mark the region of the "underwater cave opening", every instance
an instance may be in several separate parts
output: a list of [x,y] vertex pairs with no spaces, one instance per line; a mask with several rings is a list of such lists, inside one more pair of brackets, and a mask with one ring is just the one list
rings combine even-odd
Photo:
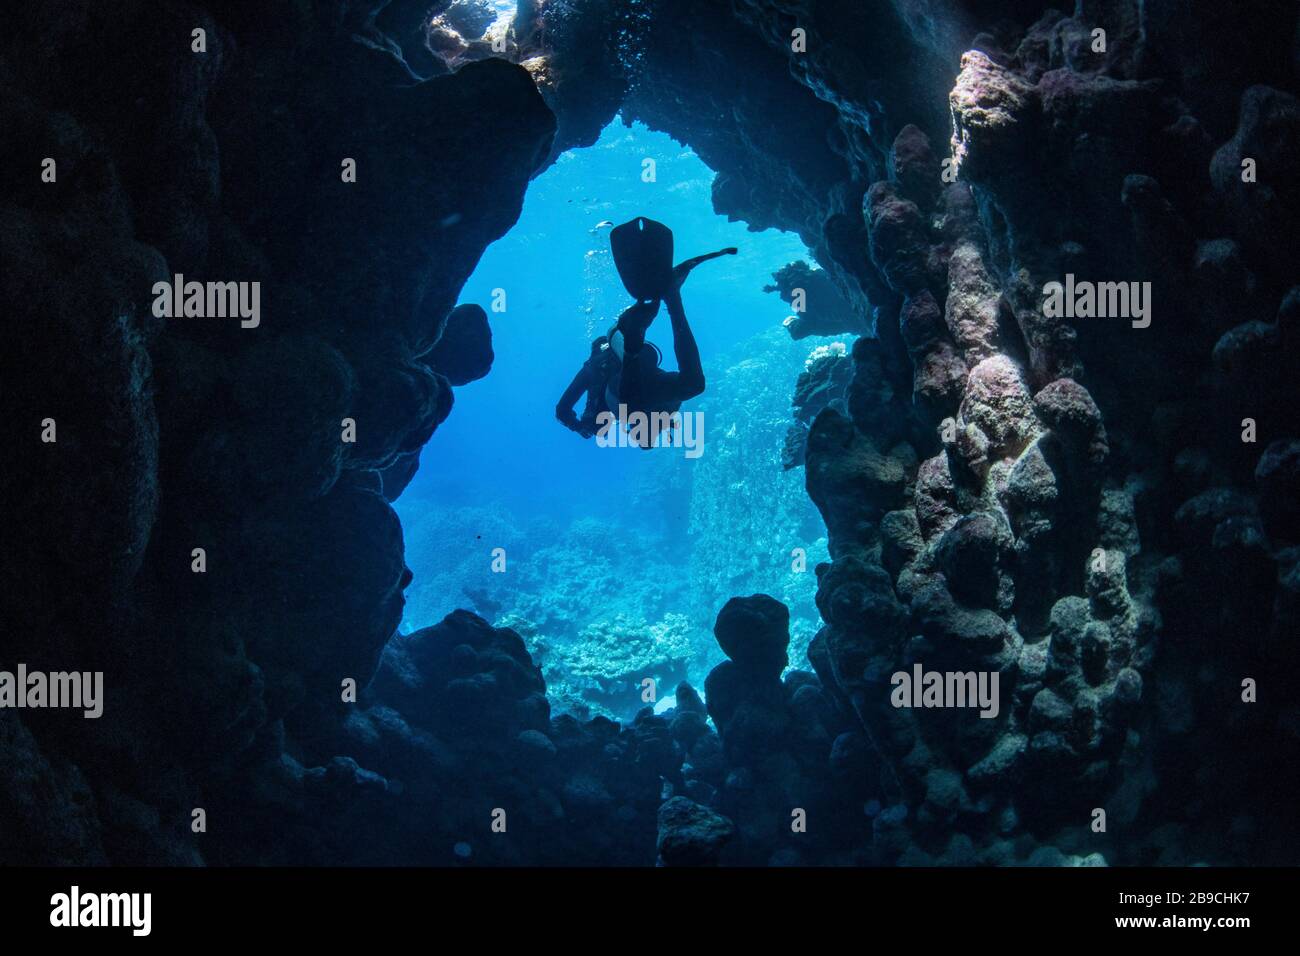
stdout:
[[[643,679],[655,678],[655,707],[671,706],[674,687],[685,678],[699,688],[709,668],[723,658],[711,633],[717,612],[732,595],[766,592],[791,607],[791,664],[806,667],[805,649],[818,626],[813,569],[826,553],[825,530],[804,489],[802,469],[783,470],[780,450],[791,419],[790,394],[811,353],[831,340],[793,341],[782,324],[788,306],[765,288],[778,268],[810,256],[798,237],[773,230],[755,232],[712,211],[712,172],[693,151],[664,134],[616,118],[591,147],[568,151],[530,185],[519,220],[507,235],[487,249],[458,300],[484,306],[492,326],[495,361],[488,376],[456,390],[455,409],[422,452],[425,465],[395,504],[405,530],[408,566],[414,571],[402,630],[430,626],[461,606],[519,632],[545,675],[554,710],[628,717],[644,705]],[[740,251],[696,268],[681,293],[702,358],[708,389],[681,409],[703,424],[701,453],[686,456],[680,446],[649,450],[583,439],[555,419],[555,403],[591,350],[630,301],[610,257],[609,226],[644,214],[674,230],[676,260],[731,245]],[[662,309],[646,336],[662,350],[664,368],[675,368],[668,315]]]

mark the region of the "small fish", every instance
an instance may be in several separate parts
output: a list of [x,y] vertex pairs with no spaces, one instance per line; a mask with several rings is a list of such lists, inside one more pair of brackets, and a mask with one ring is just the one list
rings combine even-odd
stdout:
[[589,234],[597,234],[599,230],[612,227],[615,224],[609,220],[602,220],[589,230]]

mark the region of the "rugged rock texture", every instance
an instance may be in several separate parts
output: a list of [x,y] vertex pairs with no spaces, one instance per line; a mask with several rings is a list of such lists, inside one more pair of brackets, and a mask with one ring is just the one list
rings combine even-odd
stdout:
[[[866,248],[901,309],[876,296],[878,315],[896,314],[904,353],[893,348],[894,325],[876,322],[882,378],[912,383],[915,418],[821,413],[807,437],[807,485],[830,530],[833,564],[820,570],[823,631],[810,654],[826,682],[878,738],[903,787],[901,862],[952,862],[960,839],[962,859],[1043,861],[1026,838],[1116,862],[1293,860],[1296,834],[1266,810],[1295,784],[1292,775],[1223,756],[1250,784],[1206,767],[1191,775],[1183,749],[1226,731],[1235,755],[1266,725],[1279,750],[1294,755],[1298,742],[1286,706],[1243,703],[1241,680],[1266,667],[1293,678],[1296,654],[1226,634],[1273,633],[1289,619],[1290,524],[1288,404],[1295,392],[1277,373],[1294,271],[1276,260],[1295,222],[1289,163],[1272,144],[1294,140],[1292,95],[1259,85],[1235,63],[1222,77],[1242,98],[1237,132],[1188,65],[1164,18],[1138,5],[1080,3],[1071,17],[1054,12],[974,41],[949,96],[955,181],[947,182],[917,127],[900,130],[886,175],[865,192]],[[1003,706],[997,719],[979,720],[971,712],[899,710],[889,705],[886,678],[919,662],[928,668],[999,673]],[[1151,282],[1152,325],[1117,317],[1069,319],[1046,314],[1039,289],[1070,272],[1078,279]],[[1086,828],[1095,806],[1130,833],[1172,832],[1173,845],[1115,844]],[[1215,813],[1234,814],[1253,839],[1228,843],[1212,834]],[[1248,154],[1279,174],[1265,189],[1241,175]],[[892,460],[904,500],[872,502]],[[1295,72],[1266,57],[1258,73],[1295,87]],[[1270,7],[1271,29],[1294,30],[1296,11]],[[1194,486],[1169,468],[1173,460],[1197,462]],[[942,35],[917,29],[917,40],[942,51]],[[1217,794],[1188,807],[1178,789]],[[1107,30],[1106,51],[1092,50],[1094,26]],[[1226,238],[1187,243],[1190,234]],[[883,408],[895,399],[876,387]]]
[[658,813],[658,839],[659,861],[666,866],[697,866],[715,864],[720,851],[734,835],[735,827],[731,821],[706,807],[682,797],[672,797],[661,806]]
[[493,359],[491,331],[486,312],[478,304],[457,305],[446,317],[440,337],[428,354],[428,364],[436,371],[445,376],[452,386],[461,386],[482,378],[490,371]]
[[796,312],[785,319],[784,324],[791,337],[796,340],[810,336],[827,336],[850,332],[861,334],[868,331],[867,324],[861,316],[853,312],[824,270],[812,270],[804,261],[789,264],[773,275],[775,284],[763,287],[765,292],[778,292],[783,301],[794,305]]
[[[19,759],[37,781],[6,773],[0,799],[30,825],[5,862],[185,862],[299,857],[285,843],[249,855],[225,809],[242,816],[250,801],[375,800],[390,792],[332,739],[348,713],[342,684],[367,685],[401,617],[406,572],[399,523],[382,495],[380,473],[416,453],[452,408],[451,384],[483,374],[490,362],[485,325],[454,321],[437,350],[445,320],[482,249],[516,220],[526,184],[550,151],[556,122],[525,69],[494,59],[419,83],[394,50],[353,34],[337,9],[212,13],[180,4],[122,1],[15,13],[0,50],[7,164],[18,186],[2,199],[3,295],[19,335],[6,358],[5,381],[15,398],[15,459],[0,478],[11,511],[3,566],[7,624],[0,646],[4,666],[105,671],[105,717],[92,722],[39,711],[5,713],[5,763]],[[157,317],[151,287],[177,272],[192,280],[260,282],[260,319]],[[28,792],[78,809],[31,816]],[[194,807],[209,810],[209,833],[190,832]],[[90,58],[105,66],[91,84],[77,64]],[[45,157],[55,160],[53,181],[41,180]],[[249,796],[259,782],[279,792]]]

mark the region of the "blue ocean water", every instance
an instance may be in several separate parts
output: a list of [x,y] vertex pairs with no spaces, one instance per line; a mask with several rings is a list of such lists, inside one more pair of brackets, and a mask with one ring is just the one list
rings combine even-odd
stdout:
[[[795,380],[816,340],[793,343],[780,325],[789,307],[763,287],[779,267],[809,255],[797,237],[775,231],[757,233],[712,212],[712,172],[695,154],[666,135],[615,120],[592,147],[566,153],[530,186],[517,226],[486,251],[460,297],[485,307],[493,328],[494,365],[488,377],[455,390],[454,410],[423,450],[421,470],[396,505],[406,533],[408,564],[414,572],[404,629],[428,626],[459,606],[520,630],[543,665],[557,700],[567,692],[618,714],[627,680],[649,668],[662,680],[699,679],[717,654],[708,635],[718,608],[730,594],[789,590],[803,644],[816,626],[811,565],[823,530],[802,488],[802,471],[782,472],[778,458]],[[604,448],[569,431],[554,419],[555,402],[589,353],[591,339],[606,332],[631,300],[619,281],[609,250],[609,227],[641,215],[663,221],[674,231],[676,260],[732,245],[740,252],[699,266],[683,288],[683,301],[701,353],[709,390],[682,410],[705,412],[704,453],[690,460],[681,448]],[[667,315],[662,310],[647,336],[663,351],[665,368],[675,367]],[[798,546],[810,550],[807,573],[791,572],[789,552]],[[491,553],[505,548],[506,571],[492,572]],[[654,182],[642,177],[646,159],[654,161]],[[504,294],[504,311],[491,307]]]

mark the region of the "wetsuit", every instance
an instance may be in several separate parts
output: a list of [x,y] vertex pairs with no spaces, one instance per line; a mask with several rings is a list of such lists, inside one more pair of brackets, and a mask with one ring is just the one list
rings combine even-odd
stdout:
[[[593,342],[590,356],[577,373],[557,403],[555,411],[557,419],[567,427],[585,437],[591,437],[596,431],[596,419],[600,412],[609,410],[607,393],[610,380],[616,380],[620,363],[604,336]],[[581,418],[575,414],[574,409],[578,399],[585,394],[586,400]]]
[[[562,423],[584,437],[591,437],[597,430],[596,417],[604,410],[618,417],[620,406],[626,406],[627,413],[675,413],[683,403],[705,391],[705,380],[698,347],[688,323],[680,295],[680,286],[699,263],[724,255],[737,253],[734,247],[685,260],[674,269],[674,285],[662,299],[670,318],[677,371],[671,372],[660,368],[658,349],[645,341],[645,333],[658,312],[659,301],[641,301],[625,310],[607,338],[594,341],[591,356],[576,375],[556,405],[556,416]],[[572,411],[584,391],[588,398],[581,420]],[[652,430],[644,447],[653,447],[658,433]],[[609,348],[600,348],[607,340]]]
[[676,412],[683,402],[700,394],[705,390],[705,380],[699,350],[686,318],[679,292],[674,289],[664,300],[669,315],[673,336],[673,345],[678,371],[671,372],[658,367],[651,345],[648,349],[644,336],[649,323],[640,316],[634,316],[628,321],[620,320],[619,331],[623,337],[623,362],[616,393],[619,403],[626,405],[629,411],[658,412]]

